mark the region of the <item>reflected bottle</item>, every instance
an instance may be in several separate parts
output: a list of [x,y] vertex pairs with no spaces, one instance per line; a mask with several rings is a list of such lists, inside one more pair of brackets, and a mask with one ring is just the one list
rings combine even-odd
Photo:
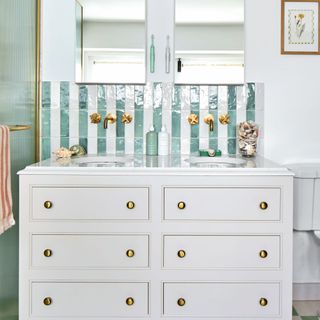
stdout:
[[154,35],[151,35],[151,39],[150,54],[150,73],[154,73],[155,71],[155,52],[154,39]]

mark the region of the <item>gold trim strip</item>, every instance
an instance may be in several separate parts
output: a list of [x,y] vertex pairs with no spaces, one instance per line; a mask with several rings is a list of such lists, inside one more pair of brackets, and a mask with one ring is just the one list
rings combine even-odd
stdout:
[[40,62],[41,30],[41,0],[37,0],[36,3],[36,58],[35,56],[36,62],[36,89],[35,118],[35,123],[36,121],[35,130],[35,158],[36,162],[40,161],[40,116],[41,94],[41,81],[40,66]]
[[8,125],[10,132],[22,131],[26,130],[30,130],[32,127],[29,125],[9,125],[9,127]]

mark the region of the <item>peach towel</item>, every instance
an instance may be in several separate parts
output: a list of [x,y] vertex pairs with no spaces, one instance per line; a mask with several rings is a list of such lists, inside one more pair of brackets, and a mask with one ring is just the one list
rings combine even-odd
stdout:
[[12,211],[12,199],[11,186],[10,151],[10,129],[6,126],[0,125],[0,235],[16,223],[15,222]]

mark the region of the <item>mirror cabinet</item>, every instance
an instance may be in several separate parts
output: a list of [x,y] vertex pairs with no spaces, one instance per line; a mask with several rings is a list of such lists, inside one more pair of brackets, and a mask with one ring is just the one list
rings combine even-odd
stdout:
[[240,83],[244,82],[244,0],[126,0],[42,0],[41,23],[41,77],[43,81],[74,81],[78,83],[126,83],[143,84],[147,82],[172,82],[184,84],[194,83],[205,84]]

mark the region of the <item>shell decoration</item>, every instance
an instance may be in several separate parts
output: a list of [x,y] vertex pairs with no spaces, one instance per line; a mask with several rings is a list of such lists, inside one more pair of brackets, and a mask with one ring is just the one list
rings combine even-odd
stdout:
[[239,123],[238,132],[239,148],[241,155],[248,157],[252,157],[256,155],[257,147],[257,141],[259,134],[259,129],[257,124],[252,121],[247,121]]
[[69,149],[62,147],[61,148],[57,150],[54,152],[52,153],[58,158],[69,158],[73,155],[72,151],[69,150]]
[[86,155],[87,152],[86,151],[84,147],[80,145],[75,145],[71,146],[69,150],[71,151],[73,155],[77,156],[81,156]]
[[58,159],[65,158],[70,158],[73,156],[82,156],[86,154],[86,152],[85,148],[80,145],[75,145],[71,147],[70,148],[70,149],[62,147],[54,152],[53,153]]

